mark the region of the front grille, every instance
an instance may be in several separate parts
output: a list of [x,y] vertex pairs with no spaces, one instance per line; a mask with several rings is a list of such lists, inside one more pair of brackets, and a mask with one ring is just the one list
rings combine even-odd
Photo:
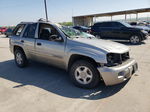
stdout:
[[121,64],[129,59],[130,59],[129,52],[125,52],[127,53],[119,54],[111,53],[107,55],[107,58],[108,64],[106,65],[111,66],[116,66],[120,64]]

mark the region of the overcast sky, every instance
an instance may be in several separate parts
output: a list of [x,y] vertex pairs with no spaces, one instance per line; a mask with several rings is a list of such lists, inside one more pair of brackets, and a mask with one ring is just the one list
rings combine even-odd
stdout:
[[[47,0],[48,10],[49,20],[53,22],[57,22],[70,21],[72,20],[72,16],[91,14],[100,13],[117,11],[134,9],[143,8],[150,8],[150,0]],[[15,25],[22,21],[35,21],[39,19],[40,18],[45,18],[44,7],[44,0],[0,0],[0,26],[9,25]]]

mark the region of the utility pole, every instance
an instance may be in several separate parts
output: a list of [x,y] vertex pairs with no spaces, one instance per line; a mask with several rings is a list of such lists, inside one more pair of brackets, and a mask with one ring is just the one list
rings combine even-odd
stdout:
[[46,0],[44,0],[45,8],[46,20],[47,21],[48,21],[48,17],[47,10],[47,5]]

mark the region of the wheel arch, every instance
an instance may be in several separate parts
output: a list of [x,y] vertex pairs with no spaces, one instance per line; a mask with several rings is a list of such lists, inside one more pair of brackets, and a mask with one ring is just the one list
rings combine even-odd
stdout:
[[69,60],[67,70],[69,70],[73,63],[77,61],[78,60],[83,60],[88,61],[93,64],[94,64],[95,68],[96,67],[100,66],[100,64],[96,62],[93,58],[86,56],[78,54],[75,54],[71,55]]
[[16,44],[13,48],[13,52],[14,54],[16,50],[21,50],[25,53],[22,47],[21,47],[17,45]]

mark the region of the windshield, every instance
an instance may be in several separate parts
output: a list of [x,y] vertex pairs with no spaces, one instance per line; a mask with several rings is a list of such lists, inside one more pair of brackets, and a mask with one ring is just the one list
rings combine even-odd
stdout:
[[63,26],[60,27],[60,28],[68,37],[73,38],[81,38],[79,37],[84,38],[94,38],[94,36],[90,34],[83,32],[80,31],[75,29]]
[[124,26],[129,27],[133,27],[131,25],[125,22],[121,22]]

